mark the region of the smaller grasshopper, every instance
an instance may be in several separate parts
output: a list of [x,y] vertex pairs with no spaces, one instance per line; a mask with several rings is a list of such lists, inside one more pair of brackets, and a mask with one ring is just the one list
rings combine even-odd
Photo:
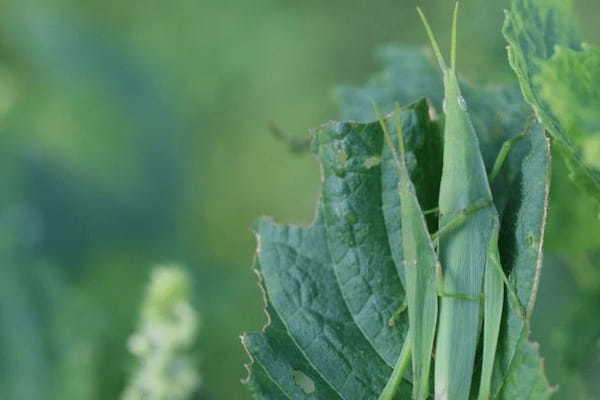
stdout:
[[402,239],[405,261],[406,303],[408,307],[410,333],[408,335],[397,366],[394,371],[397,379],[391,379],[380,397],[381,400],[393,398],[395,387],[403,376],[402,370],[406,367],[406,359],[412,351],[413,381],[413,398],[426,399],[429,391],[429,379],[438,308],[436,288],[436,271],[439,263],[432,238],[429,233],[424,214],[419,204],[414,186],[411,180],[405,160],[404,140],[402,130],[401,112],[398,106],[394,115],[396,131],[399,138],[400,155],[397,153],[386,124],[380,115],[379,120],[388,145],[391,150],[399,173],[399,181],[398,188],[401,202]]

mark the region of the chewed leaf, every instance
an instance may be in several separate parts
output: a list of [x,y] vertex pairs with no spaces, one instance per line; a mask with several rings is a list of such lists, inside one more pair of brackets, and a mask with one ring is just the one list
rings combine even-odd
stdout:
[[[390,235],[401,235],[400,221],[386,221],[384,211],[388,197],[383,195],[394,163],[383,137],[379,123],[333,122],[323,126],[314,133],[313,148],[323,163],[323,192],[317,220],[308,228],[277,225],[267,220],[260,221],[255,227],[259,244],[256,263],[266,295],[271,322],[263,333],[244,334],[243,342],[254,361],[251,367],[249,382],[256,393],[280,393],[291,398],[334,398],[355,399],[378,398],[392,372],[407,334],[407,316],[405,312],[393,325],[388,323],[404,301],[404,290],[401,280],[403,265],[394,263],[390,248]],[[415,158],[411,172],[430,162],[439,162],[426,158],[436,153],[422,147],[436,142],[422,139],[438,135],[437,125],[429,119],[428,104],[423,100],[403,112],[406,125],[407,149]],[[411,386],[409,380],[400,386],[399,398],[410,398]],[[434,176],[418,180],[427,186],[438,179]],[[397,171],[395,172],[397,198]],[[376,157],[380,163],[371,162]]]
[[[576,55],[580,61],[595,62],[595,52],[589,49],[578,55],[582,48],[581,40],[577,30],[570,0],[513,0],[511,9],[507,12],[503,32],[509,44],[508,53],[510,63],[518,78],[524,97],[534,110],[537,116],[552,136],[564,156],[572,177],[577,184],[584,187],[600,200],[600,171],[596,161],[591,161],[590,154],[586,154],[590,140],[597,139],[597,132],[584,131],[582,126],[574,126],[568,115],[586,111],[578,108],[578,101],[566,103],[582,91],[586,92],[593,88],[585,82],[591,82],[592,77],[584,72],[592,65],[577,65],[569,64]],[[589,101],[590,97],[579,97],[580,101]],[[564,65],[572,65],[574,69],[565,70]],[[592,149],[598,149],[598,143],[592,143]],[[556,90],[550,87],[558,84]],[[568,48],[574,52],[568,54]],[[589,105],[594,108],[593,101]]]
[[[322,161],[323,191],[315,222],[309,227],[282,226],[263,219],[256,226],[258,249],[255,263],[265,295],[270,322],[261,333],[243,334],[242,341],[252,359],[248,383],[256,399],[376,399],[389,378],[407,334],[407,313],[403,312],[393,327],[386,323],[404,301],[404,255],[402,249],[402,221],[398,191],[399,173],[377,122],[332,122],[314,131],[313,150]],[[386,53],[386,70],[364,88],[342,90],[344,117],[373,121],[371,100],[388,112],[398,102],[406,104],[422,95],[431,97],[431,105],[422,100],[404,111],[406,162],[422,209],[436,208],[438,200],[441,160],[440,118],[435,108],[441,104],[441,75],[418,50],[387,48]],[[518,142],[493,186],[494,201],[501,215],[500,259],[516,289],[521,304],[527,306],[530,315],[539,281],[544,227],[547,209],[550,154],[543,129],[537,125],[528,137]],[[493,392],[501,398],[545,399],[550,391],[534,346],[528,340],[528,322],[507,298],[507,317],[502,320],[498,364],[494,369]],[[488,90],[465,86],[464,95],[478,133],[486,167],[490,170],[503,141],[520,133],[529,114],[517,90],[502,88]],[[411,398],[412,386],[410,380],[403,380],[396,399]],[[431,232],[437,228],[435,214],[427,214]],[[521,374],[531,377],[526,383],[514,378]]]

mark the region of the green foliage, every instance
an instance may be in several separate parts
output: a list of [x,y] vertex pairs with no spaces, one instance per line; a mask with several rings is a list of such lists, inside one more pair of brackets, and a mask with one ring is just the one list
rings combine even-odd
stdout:
[[[0,46],[0,226],[19,209],[29,216],[0,237],[0,398],[23,400],[115,399],[124,391],[135,361],[125,349],[139,317],[139,305],[150,266],[160,259],[183,260],[189,267],[193,304],[203,317],[202,339],[190,356],[204,365],[202,395],[211,399],[249,399],[246,387],[239,384],[246,356],[238,347],[237,332],[257,326],[261,319],[260,295],[247,264],[254,245],[248,223],[266,212],[285,222],[304,223],[310,219],[319,184],[319,166],[311,157],[292,156],[266,133],[268,121],[274,120],[303,142],[305,128],[335,117],[336,106],[329,95],[332,85],[359,82],[374,69],[370,54],[374,45],[399,40],[404,44],[423,44],[423,30],[413,10],[417,4],[425,9],[444,38],[448,10],[437,0],[371,2],[270,0],[260,1],[181,0],[176,4],[155,0],[144,3],[115,0],[14,0],[2,4]],[[556,398],[590,399],[600,392],[598,347],[599,318],[591,318],[600,307],[600,225],[593,222],[598,210],[591,198],[575,196],[561,160],[554,162],[550,216],[542,284],[533,324],[534,338],[540,342],[551,382],[560,384]],[[486,129],[491,138],[481,138],[484,157],[495,157],[502,138],[519,133],[528,114],[519,91],[488,85],[514,78],[506,59],[506,44],[500,32],[506,0],[487,0],[484,5],[465,1],[460,30],[458,69],[469,79],[461,82],[477,130]],[[436,69],[419,48],[387,46],[378,53],[385,65],[367,87],[342,89],[343,119],[373,120],[370,98],[390,112],[396,100],[406,105],[428,94],[440,115],[442,108],[442,82]],[[598,37],[600,1],[573,0],[589,40]],[[521,167],[511,161],[498,179],[510,183]],[[437,204],[436,181],[429,182],[433,201],[418,197],[423,204]],[[310,382],[297,370],[291,377],[310,391]],[[496,201],[509,205],[507,196],[495,190]],[[394,255],[402,238],[389,237]],[[412,176],[415,181],[431,173],[418,169]],[[384,191],[390,202],[398,194],[392,189]],[[502,259],[516,254],[504,245]],[[433,214],[427,216],[432,231],[437,221]],[[413,70],[401,80],[403,65]],[[398,204],[383,211],[393,215]],[[513,156],[522,157],[525,144]],[[426,166],[440,172],[438,163]]]
[[583,44],[581,50],[576,50],[561,46],[557,46],[552,57],[542,64],[539,74],[535,76],[536,83],[539,88],[541,97],[560,124],[582,151],[582,159],[586,164],[596,169],[600,168],[600,107],[600,91],[598,87],[600,80],[600,48],[589,45]]
[[[574,122],[570,115],[581,114],[581,119],[597,118],[597,114],[590,117],[589,112],[598,102],[597,90],[593,90],[594,78],[599,73],[592,69],[599,64],[594,49],[583,48],[572,10],[571,1],[565,0],[513,0],[511,8],[507,13],[503,31],[505,37],[509,44],[508,51],[509,61],[518,78],[524,97],[534,110],[537,116],[555,140],[556,144],[564,155],[572,177],[578,184],[584,187],[600,199],[600,172],[597,159],[593,156],[598,149],[597,128],[592,121],[592,130],[587,121],[582,126],[582,121]],[[582,108],[577,107],[580,102],[588,103]],[[573,68],[575,61],[580,65]],[[576,53],[581,53],[574,59]]]
[[[550,375],[559,382],[561,398],[592,398],[598,391],[597,379],[592,372],[598,365],[597,351],[581,351],[597,348],[597,333],[600,327],[596,319],[581,318],[583,314],[593,314],[600,304],[600,277],[598,273],[599,225],[593,222],[598,214],[599,183],[598,144],[600,114],[598,88],[600,65],[597,47],[583,43],[577,28],[570,1],[541,1],[515,0],[505,20],[504,34],[509,44],[509,59],[520,83],[523,94],[554,139],[555,146],[564,156],[562,162],[556,162],[553,174],[553,195],[547,248],[552,256],[546,268],[556,272],[546,278],[550,288],[542,297],[542,303],[551,301],[558,291],[571,299],[577,298],[575,303],[571,300],[558,310],[543,307],[536,321],[537,326],[542,326],[543,315],[547,316],[547,323],[554,329],[540,330],[538,336],[545,346]],[[567,176],[586,189],[592,196],[574,196]],[[561,317],[550,321],[548,315],[556,311]],[[581,11],[594,13],[588,2]]]
[[[398,172],[380,128],[373,122],[332,122],[313,132],[313,150],[322,161],[323,193],[315,222],[308,228],[278,225],[263,219],[256,226],[258,249],[255,265],[265,292],[269,322],[263,333],[244,334],[242,340],[252,359],[248,382],[256,398],[374,398],[381,392],[398,358],[408,330],[406,315],[401,314],[394,327],[386,324],[405,299],[404,264],[401,207],[397,190]],[[549,181],[549,155],[542,129],[537,125],[530,136],[518,144],[493,187],[494,201],[501,215],[500,249],[502,260],[522,304],[528,305],[527,319],[531,315],[541,266],[541,248]],[[534,346],[528,341],[529,325],[515,305],[509,301],[500,336],[501,351],[496,363],[493,387],[499,398],[508,398],[533,388],[532,398],[546,398],[550,392]],[[423,210],[437,206],[440,174],[440,122],[434,106],[422,101],[403,111],[408,169]],[[526,110],[512,89],[500,88],[491,90],[469,88],[464,92],[481,139],[483,156],[489,171],[503,140],[519,133],[527,117]],[[410,101],[410,90],[392,93],[386,88],[402,86],[397,80],[412,82],[410,61],[404,58],[402,62],[393,59],[397,74],[383,74],[364,89],[343,89],[351,106],[345,115],[369,118],[356,104],[368,104],[368,96],[375,94],[386,111],[397,101]],[[409,397],[410,381],[403,380],[396,398]],[[401,56],[413,50],[396,49],[389,52]],[[309,379],[310,385],[297,383],[299,374]],[[429,218],[430,229],[437,225],[435,218]],[[518,381],[516,375],[528,376],[528,380]],[[440,80],[437,74],[430,77],[432,83]],[[497,110],[506,111],[499,118]],[[421,56],[414,61],[427,60]]]

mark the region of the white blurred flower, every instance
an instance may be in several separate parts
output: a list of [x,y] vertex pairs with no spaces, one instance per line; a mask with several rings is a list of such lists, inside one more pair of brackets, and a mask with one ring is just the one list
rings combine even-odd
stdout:
[[176,266],[162,266],[154,270],[147,291],[141,314],[141,319],[138,330],[130,337],[128,345],[131,352],[139,358],[140,365],[123,395],[123,400],[186,400],[199,387],[200,379],[191,360],[186,354],[193,343],[197,332],[198,320],[197,314],[189,302],[189,289],[187,276],[183,270]]

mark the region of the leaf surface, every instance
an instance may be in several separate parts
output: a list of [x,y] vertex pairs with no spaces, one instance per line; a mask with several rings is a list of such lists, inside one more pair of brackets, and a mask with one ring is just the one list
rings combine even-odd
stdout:
[[[524,97],[534,110],[538,118],[554,139],[569,168],[571,177],[579,186],[583,187],[600,200],[600,171],[597,160],[590,156],[590,151],[597,151],[599,144],[597,126],[590,131],[588,126],[590,113],[585,111],[598,104],[598,91],[593,85],[598,86],[598,59],[597,51],[583,47],[569,0],[514,0],[510,9],[506,14],[503,32],[508,44],[508,53],[509,61],[518,79]],[[582,110],[582,121],[573,122],[573,114],[579,114]],[[592,101],[581,110],[578,108],[580,102]],[[592,150],[586,146],[595,140]]]
[[[244,335],[243,342],[255,361],[251,370],[257,369],[261,376],[250,373],[250,384],[258,391],[271,386],[293,398],[337,398],[352,399],[377,398],[391,374],[407,333],[406,312],[393,327],[388,322],[404,301],[404,290],[400,279],[401,271],[393,261],[388,238],[389,231],[400,232],[400,226],[387,227],[384,215],[384,182],[389,181],[390,171],[395,168],[378,123],[332,122],[314,132],[313,149],[322,161],[323,173],[323,193],[318,215],[313,225],[307,228],[277,225],[267,220],[259,221],[256,227],[259,248],[256,259],[256,266],[265,289],[271,321],[264,333]],[[413,157],[412,170],[427,159],[417,157],[429,154],[422,149],[430,140],[415,141],[413,136],[434,137],[437,133],[437,125],[428,119],[428,104],[423,101],[408,109],[407,146]],[[293,380],[295,370],[312,380],[315,390],[307,393]],[[410,396],[411,385],[407,382],[400,391]],[[388,223],[395,225],[399,220]]]
[[554,55],[543,64],[537,79],[542,98],[560,125],[573,139],[582,151],[581,155],[585,164],[596,169],[600,168],[600,48],[584,44],[581,51],[574,50],[566,47],[557,46]]

